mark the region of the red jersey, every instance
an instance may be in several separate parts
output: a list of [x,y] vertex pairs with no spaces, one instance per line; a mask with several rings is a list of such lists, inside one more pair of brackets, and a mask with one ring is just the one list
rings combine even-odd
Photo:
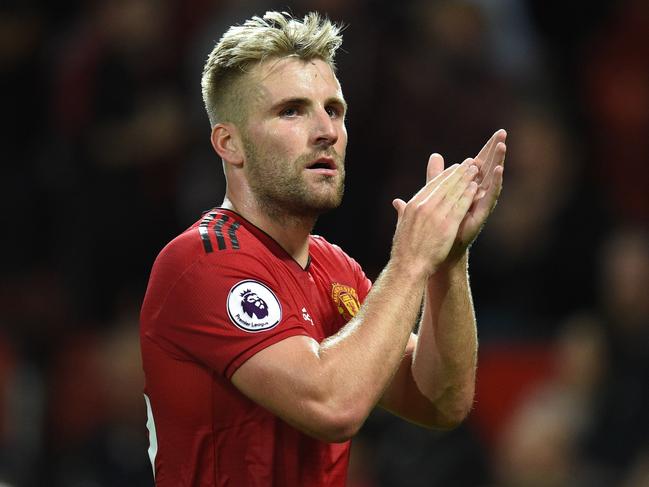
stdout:
[[229,380],[237,368],[257,352],[290,336],[307,335],[320,342],[340,329],[356,312],[372,286],[359,265],[339,248],[316,236],[309,237],[309,262],[305,270],[267,234],[232,211],[215,208],[163,249],[154,263],[141,312],[141,340],[150,443],[149,453],[157,487],[221,486],[240,487],[345,486],[350,443],[330,444],[307,436],[243,395]]

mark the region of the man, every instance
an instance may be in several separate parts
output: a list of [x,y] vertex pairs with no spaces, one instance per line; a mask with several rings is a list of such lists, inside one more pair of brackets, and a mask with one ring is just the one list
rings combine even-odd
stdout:
[[[497,131],[477,157],[443,170],[443,159],[435,153],[428,162],[427,183],[410,201],[394,200],[398,218],[390,260],[372,287],[359,265],[338,247],[310,233],[319,214],[338,206],[342,199],[347,136],[345,126],[346,103],[334,71],[333,57],[341,42],[338,27],[312,13],[300,21],[275,11],[228,30],[207,59],[202,82],[204,99],[212,127],[211,144],[222,160],[227,184],[226,199],[168,245],[155,261],[142,310],[141,334],[151,458],[157,486],[344,486],[351,439],[377,404],[409,420],[428,427],[451,428],[465,418],[473,401],[477,346],[475,322],[467,274],[467,250],[495,204],[502,184],[505,131]],[[418,336],[412,333],[423,299],[424,307]]]

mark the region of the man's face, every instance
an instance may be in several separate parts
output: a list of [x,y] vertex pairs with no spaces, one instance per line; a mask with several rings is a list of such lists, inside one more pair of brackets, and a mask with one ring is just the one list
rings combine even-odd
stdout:
[[344,184],[344,161],[347,139],[344,121],[346,106],[339,83],[329,65],[321,60],[304,61],[296,58],[270,59],[252,69],[250,74],[253,84],[245,128],[242,132],[246,158],[245,169],[248,182],[254,195],[267,214],[313,217],[338,206],[342,199]]

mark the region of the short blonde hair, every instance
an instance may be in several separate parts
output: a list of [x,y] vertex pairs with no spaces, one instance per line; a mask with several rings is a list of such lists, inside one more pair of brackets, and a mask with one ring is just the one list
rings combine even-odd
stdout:
[[321,59],[327,63],[335,70],[334,56],[342,42],[341,27],[315,12],[308,13],[301,21],[284,12],[267,11],[262,18],[256,16],[246,21],[242,25],[232,26],[221,38],[209,55],[203,71],[201,83],[204,104],[212,127],[220,122],[242,123],[245,118],[245,107],[239,102],[245,98],[241,83],[237,83],[251,65],[268,59],[294,56],[304,60]]

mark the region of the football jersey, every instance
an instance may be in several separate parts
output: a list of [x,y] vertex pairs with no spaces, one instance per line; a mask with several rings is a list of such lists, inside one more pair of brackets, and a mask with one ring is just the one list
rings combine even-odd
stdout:
[[338,247],[317,236],[309,236],[309,260],[305,270],[270,236],[234,212],[226,209],[214,209],[166,246],[154,262],[141,313],[141,340],[150,445],[149,451],[157,487],[210,486],[310,486],[345,486],[350,443],[330,444],[313,438],[292,427],[242,394],[229,380],[237,368],[259,351],[288,337],[299,335],[310,336],[319,342],[337,332],[358,310],[371,286],[359,265]]

